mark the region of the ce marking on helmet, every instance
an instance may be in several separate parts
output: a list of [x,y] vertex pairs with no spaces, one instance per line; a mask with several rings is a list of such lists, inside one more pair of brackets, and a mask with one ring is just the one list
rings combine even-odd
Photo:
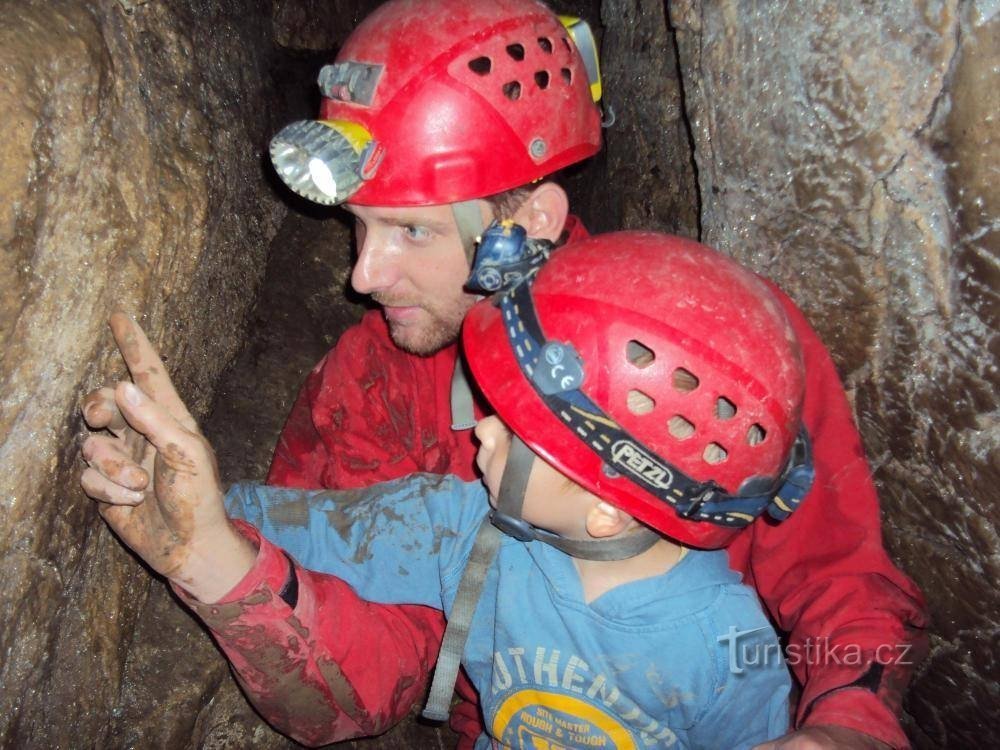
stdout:
[[544,350],[544,358],[546,362],[550,367],[549,372],[549,378],[553,383],[558,382],[561,391],[565,391],[574,389],[578,386],[576,373],[570,372],[561,376],[561,373],[567,372],[567,367],[564,363],[566,351],[564,347],[558,343],[548,343]]

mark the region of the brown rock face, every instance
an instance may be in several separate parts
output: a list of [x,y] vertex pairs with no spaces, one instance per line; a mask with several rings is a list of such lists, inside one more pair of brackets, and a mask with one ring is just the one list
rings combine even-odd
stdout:
[[995,174],[1000,158],[996,119],[1000,110],[1000,19],[993,4],[972,2],[751,4],[725,1],[671,3],[697,164],[704,238],[777,280],[795,297],[829,346],[849,389],[881,493],[887,545],[897,562],[924,588],[934,617],[931,654],[911,690],[909,727],[917,746],[982,747],[1000,743],[997,646],[1000,599],[995,584],[1000,556],[1000,457],[998,447],[998,203]]
[[[279,126],[316,109],[315,73],[373,2],[358,0],[179,0],[29,0],[5,3],[0,18],[0,107],[7,129],[0,156],[0,504],[0,747],[289,747],[294,744],[266,727],[243,699],[215,647],[191,617],[111,536],[77,486],[78,398],[90,388],[123,375],[103,322],[112,309],[124,308],[140,318],[216,447],[225,479],[262,478],[278,431],[304,374],[361,312],[358,300],[346,295],[351,233],[336,212],[322,214],[289,199],[266,165],[267,140]],[[748,3],[731,0],[575,0],[554,5],[589,20],[603,40],[605,102],[616,112],[602,154],[566,176],[575,209],[593,229],[654,228],[700,237],[777,280],[798,301],[828,344],[850,391],[883,499],[886,542],[895,560],[925,589],[933,614],[932,649],[907,699],[907,727],[917,747],[1000,747],[998,640],[1000,629],[1000,519],[998,229],[1000,13],[986,0]],[[384,738],[348,746],[399,748],[451,747],[449,734],[406,722]]]
[[0,144],[0,271],[5,281],[0,306],[0,436],[0,484],[4,512],[0,516],[0,685],[0,743],[10,747],[110,746],[108,730],[130,660],[138,615],[151,579],[110,536],[77,486],[78,399],[86,390],[123,374],[103,322],[116,307],[136,314],[167,357],[180,388],[197,414],[207,411],[219,373],[240,348],[249,311],[264,270],[265,249],[287,209],[262,177],[263,154],[270,133],[268,77],[273,49],[268,19],[252,12],[255,3],[101,3],[28,1],[4,4],[0,19],[0,106],[7,130]]

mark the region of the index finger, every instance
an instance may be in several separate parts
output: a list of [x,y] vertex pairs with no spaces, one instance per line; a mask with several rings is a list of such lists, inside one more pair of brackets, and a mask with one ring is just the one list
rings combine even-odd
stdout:
[[173,385],[158,354],[149,341],[141,327],[129,316],[121,312],[114,312],[109,319],[109,324],[116,343],[123,357],[134,382],[146,395],[166,409],[172,416],[190,428],[194,427],[194,421]]

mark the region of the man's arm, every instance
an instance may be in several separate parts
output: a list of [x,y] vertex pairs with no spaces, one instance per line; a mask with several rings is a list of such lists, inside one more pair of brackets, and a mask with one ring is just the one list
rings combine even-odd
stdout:
[[807,376],[804,421],[812,440],[816,473],[815,486],[797,511],[781,525],[758,519],[748,534],[738,537],[730,551],[734,565],[744,570],[780,627],[788,632],[788,662],[803,685],[795,725],[812,729],[813,740],[825,743],[823,728],[831,725],[859,733],[855,747],[873,747],[872,738],[893,747],[907,747],[907,740],[898,722],[901,694],[925,645],[926,611],[920,591],[890,562],[882,544],[878,502],[864,453],[842,386],[827,351],[799,310],[777,289],[803,347]]

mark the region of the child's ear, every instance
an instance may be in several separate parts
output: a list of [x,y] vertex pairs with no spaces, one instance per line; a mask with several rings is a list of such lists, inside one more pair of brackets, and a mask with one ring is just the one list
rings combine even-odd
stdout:
[[525,228],[529,237],[557,241],[563,230],[569,211],[568,197],[563,188],[556,183],[546,181],[537,186],[514,214],[513,220]]
[[632,520],[631,516],[606,502],[600,501],[592,506],[586,517],[586,530],[590,536],[597,539],[608,538],[618,534],[626,529]]

